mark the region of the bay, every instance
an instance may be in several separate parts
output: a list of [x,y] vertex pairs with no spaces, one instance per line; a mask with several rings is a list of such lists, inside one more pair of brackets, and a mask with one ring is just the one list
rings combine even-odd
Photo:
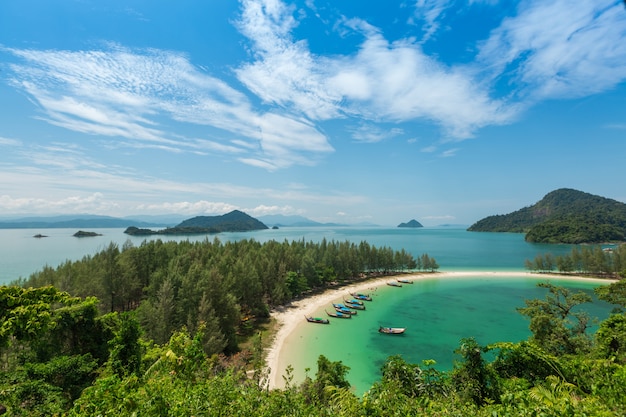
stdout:
[[[350,368],[347,377],[357,395],[363,395],[381,376],[380,370],[388,356],[401,355],[407,362],[421,365],[423,360],[434,359],[436,370],[451,370],[455,361],[461,358],[453,352],[459,347],[462,339],[473,337],[482,346],[497,342],[516,342],[527,339],[530,335],[528,319],[518,313],[516,309],[525,306],[524,300],[538,298],[543,300],[548,292],[536,284],[550,279],[544,277],[498,276],[498,272],[476,273],[462,277],[428,277],[415,280],[413,284],[398,288],[385,285],[370,291],[373,301],[365,303],[366,308],[351,319],[331,319],[331,325],[308,324],[304,322],[287,337],[280,353],[281,359],[278,375],[286,375],[287,364],[292,366],[294,382],[302,382],[307,375],[314,378],[319,355],[323,355],[332,361],[340,361]],[[551,282],[555,285],[563,286],[575,292],[584,291],[593,297],[595,302],[578,307],[599,320],[607,318],[613,306],[597,299],[592,291],[599,283],[580,280],[560,278]],[[406,327],[406,333],[401,335],[380,334],[377,329],[381,326]],[[326,317],[325,310],[333,311],[330,304],[315,311],[316,316]]]

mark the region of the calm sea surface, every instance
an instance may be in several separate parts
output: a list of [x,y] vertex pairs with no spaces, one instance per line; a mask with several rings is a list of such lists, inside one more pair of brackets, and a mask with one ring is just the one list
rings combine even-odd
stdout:
[[[368,228],[342,227],[286,228],[242,233],[223,233],[216,235],[174,236],[152,236],[148,239],[201,241],[205,239],[213,240],[216,236],[223,241],[254,239],[261,242],[272,240],[303,240],[318,242],[325,238],[329,240],[359,242],[366,241],[374,245],[406,250],[416,256],[426,253],[435,258],[443,271],[462,270],[475,270],[524,271],[524,259],[532,259],[539,253],[551,252],[555,254],[568,253],[572,247],[568,245],[543,245],[526,243],[522,234],[468,232],[464,229],[442,228],[430,228],[410,229],[373,227]],[[102,236],[78,238],[72,236],[78,229],[0,229],[0,284],[7,283],[19,277],[26,277],[47,265],[54,267],[67,260],[78,260],[87,255],[92,255],[105,248],[112,242],[121,247],[127,240],[138,246],[147,237],[132,237],[123,233],[124,229],[86,229],[102,234]],[[46,238],[34,238],[34,234],[43,234]]]
[[[425,359],[436,359],[438,369],[450,369],[458,357],[453,353],[462,337],[475,337],[481,345],[497,341],[518,341],[529,337],[528,321],[516,312],[516,307],[524,306],[524,299],[544,298],[546,292],[536,287],[537,279],[500,277],[497,272],[524,272],[524,261],[542,253],[564,254],[570,252],[572,246],[532,244],[525,242],[522,234],[469,232],[459,228],[422,228],[418,229],[333,227],[287,228],[254,232],[180,237],[154,236],[147,239],[200,241],[217,237],[222,241],[253,239],[262,242],[270,240],[302,240],[318,242],[325,238],[329,240],[359,242],[366,241],[373,245],[406,250],[416,256],[426,253],[437,260],[441,271],[476,271],[476,276],[450,279],[428,279],[398,288],[384,286],[373,292],[374,301],[367,304],[367,309],[350,320],[333,320],[331,326],[303,325],[290,335],[282,354],[294,367],[295,381],[301,381],[309,367],[309,375],[314,378],[317,358],[321,353],[334,361],[340,360],[350,368],[348,377],[356,392],[361,394],[380,378],[380,367],[389,355],[400,354],[410,363],[420,363]],[[128,241],[139,246],[147,237],[132,237],[124,234],[122,229],[92,229],[103,236],[79,238],[73,237],[76,229],[0,229],[0,285],[21,277],[25,277],[47,265],[54,267],[67,260],[77,260],[105,249],[111,242],[121,246]],[[586,308],[593,317],[605,318],[612,307],[603,303],[595,303]],[[381,335],[377,331],[379,325],[408,328],[406,334],[399,336]],[[595,284],[568,281],[566,286],[591,292]],[[37,233],[49,236],[37,239],[33,237]],[[324,308],[316,313],[323,317]]]

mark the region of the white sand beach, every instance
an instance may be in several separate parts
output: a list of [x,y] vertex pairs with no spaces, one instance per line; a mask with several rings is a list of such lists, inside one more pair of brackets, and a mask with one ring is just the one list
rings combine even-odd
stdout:
[[272,311],[272,316],[277,320],[278,330],[271,346],[267,351],[266,358],[266,363],[270,370],[268,384],[270,389],[283,387],[282,378],[279,370],[286,368],[281,361],[281,353],[288,337],[298,326],[309,325],[303,316],[310,316],[325,305],[334,302],[342,302],[347,293],[371,293],[375,289],[399,278],[411,280],[430,279],[443,279],[453,277],[495,276],[500,277],[532,277],[542,279],[562,279],[566,280],[579,279],[588,282],[596,281],[604,284],[612,282],[611,280],[564,275],[523,272],[474,271],[456,271],[448,272],[404,274],[396,277],[386,276],[328,290],[320,294],[298,300]]

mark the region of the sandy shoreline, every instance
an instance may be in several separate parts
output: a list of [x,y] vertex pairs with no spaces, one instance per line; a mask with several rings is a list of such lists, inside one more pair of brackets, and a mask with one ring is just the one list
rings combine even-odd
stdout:
[[266,363],[270,371],[267,384],[270,389],[282,387],[282,377],[279,373],[281,366],[281,352],[289,335],[300,325],[309,325],[303,317],[310,316],[325,305],[335,302],[341,302],[351,292],[368,293],[398,278],[414,280],[453,277],[493,276],[502,277],[527,277],[572,280],[580,279],[589,282],[607,283],[613,281],[605,279],[537,273],[523,272],[475,271],[456,271],[448,272],[404,274],[396,277],[388,276],[369,280],[334,289],[329,289],[323,293],[295,301],[286,306],[274,310],[270,313],[276,320],[279,328],[272,343],[266,354]]

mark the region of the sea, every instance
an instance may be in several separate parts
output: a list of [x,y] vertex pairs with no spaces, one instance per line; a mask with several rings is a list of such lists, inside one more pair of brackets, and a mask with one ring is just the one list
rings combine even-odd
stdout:
[[[285,227],[258,231],[180,236],[154,235],[150,237],[124,235],[124,228],[100,229],[86,229],[101,234],[99,236],[75,238],[76,229],[0,229],[0,284],[6,284],[20,277],[24,278],[46,266],[56,267],[67,260],[79,260],[85,256],[97,253],[113,243],[121,247],[128,242],[138,246],[145,240],[201,241],[218,239],[225,242],[249,239],[265,242],[270,240],[283,241],[301,240],[318,242],[323,239],[358,243],[366,241],[373,245],[389,247],[396,250],[404,249],[415,256],[425,253],[435,258],[442,271],[477,270],[524,271],[524,259],[532,259],[538,254],[550,252],[556,255],[569,252],[572,245],[551,245],[526,243],[523,234],[470,232],[461,227],[388,228],[384,227]],[[35,234],[47,237],[34,238]]]
[[[260,242],[301,240],[319,242],[323,239],[359,243],[363,241],[397,250],[404,249],[416,257],[425,253],[436,260],[442,272],[467,271],[473,274],[450,278],[431,278],[416,280],[414,284],[400,287],[382,286],[372,292],[373,301],[366,304],[367,309],[348,320],[332,319],[330,325],[306,324],[298,327],[289,337],[281,353],[282,362],[293,366],[293,383],[302,382],[306,376],[315,377],[317,359],[321,354],[333,361],[340,361],[350,368],[347,376],[355,392],[361,396],[380,376],[380,368],[389,356],[399,354],[410,363],[420,363],[424,360],[434,360],[438,370],[450,370],[460,358],[454,352],[463,338],[474,337],[480,345],[485,345],[499,341],[520,341],[529,337],[528,320],[515,310],[525,305],[524,299],[545,298],[546,290],[536,286],[542,279],[510,276],[510,272],[525,272],[525,260],[547,253],[555,255],[570,253],[572,245],[537,244],[525,242],[523,234],[471,232],[462,227],[389,228],[385,227],[284,227],[262,231],[181,236],[130,236],[123,233],[124,229],[90,229],[101,236],[74,238],[75,229],[0,229],[0,285],[24,278],[46,266],[54,267],[68,260],[77,260],[105,249],[112,243],[121,247],[126,244],[139,245],[145,240],[212,241],[216,238],[223,242],[254,239]],[[608,317],[612,305],[596,300],[583,308],[599,320]],[[592,294],[598,283],[575,280],[559,280],[555,284]],[[392,327],[407,327],[404,335],[385,335],[377,332],[380,325]],[[315,313],[325,317],[325,310],[333,309],[329,304]],[[278,369],[281,374],[286,375],[286,369]]]

